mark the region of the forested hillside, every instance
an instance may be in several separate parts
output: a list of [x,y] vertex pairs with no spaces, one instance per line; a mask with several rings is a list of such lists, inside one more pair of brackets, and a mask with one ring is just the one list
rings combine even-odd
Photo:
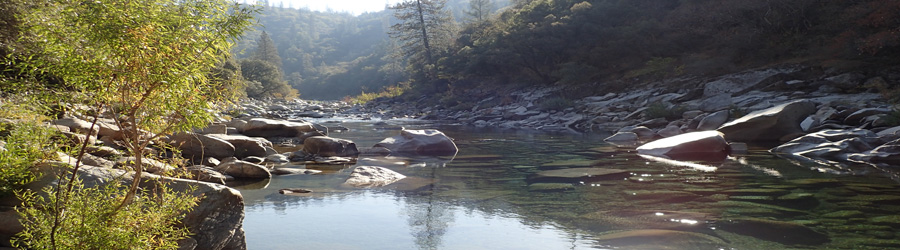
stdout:
[[[780,63],[811,63],[819,66],[847,68],[886,65],[894,62],[900,45],[900,0],[826,1],[804,0],[751,1],[729,0],[521,0],[508,2],[487,1],[495,7],[488,19],[480,20],[472,19],[472,1],[456,0],[443,5],[456,21],[445,25],[451,25],[455,33],[438,48],[433,63],[407,60],[414,52],[390,38],[391,26],[399,22],[390,10],[357,16],[269,7],[260,18],[261,29],[270,33],[283,60],[286,79],[307,99],[330,99],[380,90],[383,86],[409,82],[419,94],[513,84],[563,84],[567,86],[592,84],[592,91],[622,87],[621,83],[614,84],[605,82],[637,82],[658,80],[683,75],[709,75]],[[257,35],[249,34],[244,41],[245,52],[253,49]]]

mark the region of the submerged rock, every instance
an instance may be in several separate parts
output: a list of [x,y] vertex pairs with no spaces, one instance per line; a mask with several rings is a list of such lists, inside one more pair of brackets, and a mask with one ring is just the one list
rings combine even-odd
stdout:
[[616,247],[626,247],[629,249],[718,249],[727,244],[725,241],[714,236],[693,232],[658,229],[644,229],[638,230],[620,231],[599,236],[594,239],[605,245],[610,245]]
[[746,235],[764,240],[776,242],[788,245],[818,245],[830,242],[830,238],[826,235],[815,231],[799,223],[759,219],[749,219],[740,219],[725,221],[720,221],[718,227],[722,230],[738,234]]
[[360,166],[355,168],[348,178],[343,184],[355,187],[378,187],[385,186],[405,178],[406,176],[386,168],[374,166]]
[[704,131],[700,132],[695,132],[687,133],[654,141],[643,145],[637,148],[638,153],[648,155],[671,158],[672,159],[690,159],[699,156],[706,157],[712,155],[726,155],[729,150],[728,144],[725,140],[722,133],[715,131]]
[[601,168],[568,168],[566,169],[561,169],[542,171],[529,176],[528,180],[533,182],[537,181],[548,182],[548,181],[567,182],[592,181],[603,180],[623,179],[629,176],[630,172],[626,170]]
[[786,141],[792,139],[798,135],[803,134],[803,130],[800,125],[805,118],[816,111],[815,104],[807,100],[800,100],[753,112],[738,119],[721,126],[718,130],[724,134],[724,138],[729,141],[754,142]]
[[457,153],[458,149],[454,142],[442,132],[434,129],[427,129],[425,130],[401,130],[400,135],[387,138],[376,144],[372,147],[381,147],[386,148],[395,153],[412,153],[424,155],[453,155]]

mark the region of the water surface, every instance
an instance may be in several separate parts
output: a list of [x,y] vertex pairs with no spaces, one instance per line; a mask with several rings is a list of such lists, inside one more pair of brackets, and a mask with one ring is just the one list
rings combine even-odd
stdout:
[[[900,190],[891,171],[862,166],[830,167],[808,163],[794,163],[759,150],[711,162],[675,162],[640,157],[627,148],[620,148],[602,142],[603,134],[550,133],[527,130],[478,129],[447,124],[431,124],[413,121],[390,121],[386,124],[347,121],[339,124],[351,130],[330,136],[354,140],[360,148],[369,147],[384,138],[398,134],[397,128],[438,128],[455,139],[460,149],[458,156],[437,158],[361,157],[357,165],[383,166],[410,177],[392,186],[373,189],[353,189],[340,186],[355,166],[291,166],[323,170],[323,174],[279,176],[263,182],[234,184],[244,195],[246,207],[244,225],[249,249],[793,249],[881,249],[900,248],[897,231],[900,226]],[[537,172],[575,168],[626,169],[626,174],[602,178],[560,179],[535,179]],[[288,196],[277,193],[281,188],[306,188],[314,191],[306,196]]]

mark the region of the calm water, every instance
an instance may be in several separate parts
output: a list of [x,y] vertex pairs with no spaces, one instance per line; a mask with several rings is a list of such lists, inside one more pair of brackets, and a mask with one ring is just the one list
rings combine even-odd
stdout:
[[[339,187],[355,166],[290,166],[323,170],[323,174],[279,176],[263,182],[234,184],[244,195],[246,206],[244,225],[249,249],[900,249],[900,186],[891,171],[861,166],[835,167],[787,161],[759,150],[720,161],[683,163],[643,158],[625,148],[618,148],[602,142],[603,135],[594,135],[479,129],[450,125],[417,124],[410,121],[396,121],[386,125],[357,122],[342,122],[350,131],[331,135],[355,141],[360,148],[369,147],[382,139],[400,133],[384,127],[438,128],[456,140],[461,152],[453,158],[361,157],[357,165],[383,166],[410,177],[389,187],[370,189],[351,189]],[[627,170],[625,174],[602,178],[562,179],[536,179],[535,174],[543,171],[573,168],[601,168]],[[283,188],[303,188],[315,191],[307,196],[280,195],[278,190]]]

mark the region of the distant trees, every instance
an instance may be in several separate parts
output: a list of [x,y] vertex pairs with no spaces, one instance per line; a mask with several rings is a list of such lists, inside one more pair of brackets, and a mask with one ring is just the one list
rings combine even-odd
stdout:
[[449,11],[443,9],[447,0],[407,0],[391,7],[399,23],[392,25],[390,35],[399,41],[400,47],[403,53],[408,58],[410,66],[425,74],[425,78],[434,78],[433,68],[436,63],[436,55],[448,47],[455,31],[455,24]]
[[270,98],[291,99],[299,96],[298,91],[292,88],[286,81],[282,79],[282,73],[277,66],[267,61],[255,59],[245,59],[240,61],[241,73],[246,84],[246,92],[248,97],[255,98]]
[[265,61],[277,67],[280,72],[282,69],[282,60],[276,47],[275,44],[270,37],[267,32],[263,31],[257,41],[257,48],[252,58],[258,60]]
[[469,0],[469,6],[468,10],[464,11],[468,18],[473,22],[482,22],[488,19],[494,11],[495,5],[492,0]]

